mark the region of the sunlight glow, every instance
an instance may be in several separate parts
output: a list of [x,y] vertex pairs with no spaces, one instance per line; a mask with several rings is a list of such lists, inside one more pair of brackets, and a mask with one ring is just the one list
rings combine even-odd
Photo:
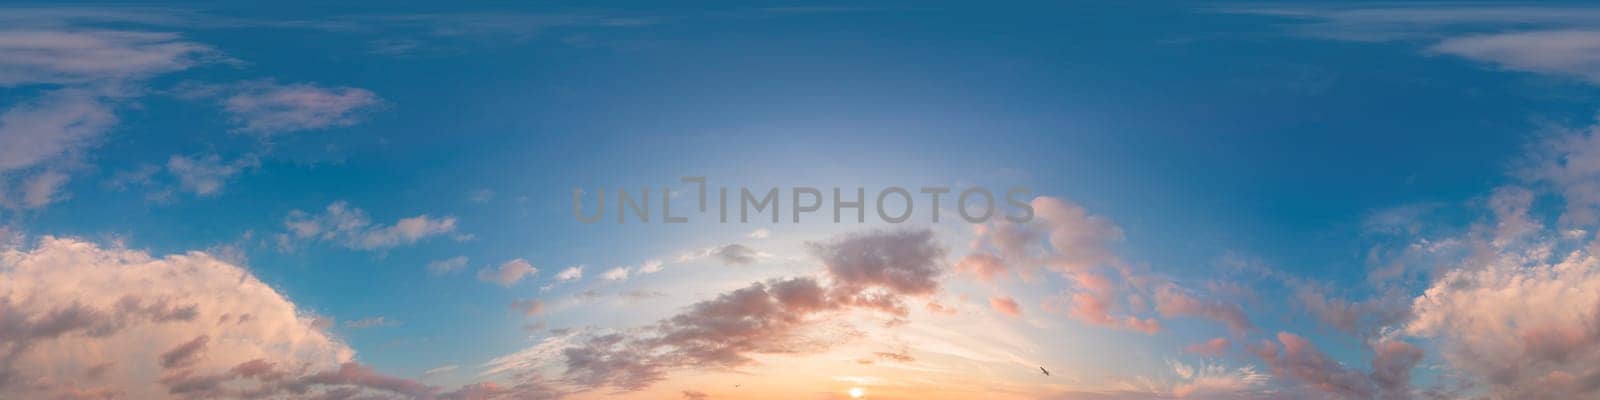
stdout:
[[857,387],[853,387],[848,390],[848,395],[852,398],[862,398],[865,393],[864,389]]

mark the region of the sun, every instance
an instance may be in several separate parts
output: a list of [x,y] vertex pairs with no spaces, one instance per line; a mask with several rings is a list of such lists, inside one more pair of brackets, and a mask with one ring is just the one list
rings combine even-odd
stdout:
[[865,390],[859,387],[854,387],[847,391],[848,395],[852,398],[862,398],[865,394]]

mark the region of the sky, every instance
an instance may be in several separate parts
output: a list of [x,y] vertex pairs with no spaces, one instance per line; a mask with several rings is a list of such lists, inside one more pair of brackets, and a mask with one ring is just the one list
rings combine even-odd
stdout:
[[[0,3],[0,400],[21,399],[1323,399],[1506,399],[1600,397],[1600,121],[1600,8],[1578,3],[1007,3],[706,3],[321,5],[224,1],[217,3]],[[736,216],[742,191],[776,194],[776,208],[720,221],[718,193],[725,188]],[[991,219],[961,218],[984,204],[969,189],[994,195]],[[936,204],[928,189],[950,189]]]

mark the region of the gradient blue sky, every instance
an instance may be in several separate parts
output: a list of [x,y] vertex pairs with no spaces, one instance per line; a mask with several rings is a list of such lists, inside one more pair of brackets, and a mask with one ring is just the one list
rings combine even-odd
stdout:
[[[370,373],[435,387],[411,392],[365,387],[372,394],[433,398],[481,381],[504,387],[536,379],[551,397],[838,397],[857,385],[882,398],[919,398],[918,389],[1024,398],[1430,398],[1594,395],[1592,386],[1562,383],[1596,377],[1600,333],[1572,327],[1572,358],[1528,361],[1546,331],[1567,332],[1596,302],[1594,275],[1537,271],[1571,262],[1585,269],[1597,172],[1586,169],[1600,70],[1600,9],[1564,4],[1199,4],[1162,2],[969,5],[921,3],[754,6],[731,2],[690,4],[304,6],[228,2],[142,6],[10,5],[0,13],[0,186],[0,240],[10,251],[0,267],[0,292],[24,324],[81,299],[26,291],[32,285],[71,285],[23,273],[67,239],[97,252],[130,250],[155,257],[197,251],[239,267],[293,304],[293,329],[323,332]],[[741,365],[650,364],[668,374],[641,387],[575,376],[559,354],[538,353],[508,372],[498,360],[549,343],[557,347],[609,332],[631,333],[754,282],[820,273],[810,242],[840,245],[873,230],[929,230],[944,249],[938,294],[910,293],[911,322],[855,321],[856,332],[807,333],[834,346],[769,352]],[[1084,270],[1008,258],[1001,279],[985,279],[960,266],[1007,226],[914,223],[580,224],[570,215],[572,189],[675,187],[682,176],[706,176],[713,187],[1030,187],[1034,194],[1112,225],[1101,249],[1070,248],[1040,236],[1025,244],[1059,256],[1108,251],[1093,267],[1113,278],[1112,313],[1161,321],[1160,331],[1144,332],[1084,320],[1072,295],[1091,292]],[[1529,273],[1570,297],[1513,296],[1543,314],[1519,319],[1442,300],[1464,276],[1479,276],[1484,293],[1517,293],[1499,274]],[[65,367],[28,364],[72,357],[42,353],[1,365],[25,376],[0,386],[0,398],[55,393],[36,381]],[[173,371],[118,377],[123,396],[182,396],[138,379]],[[683,255],[735,244],[757,254],[749,264]],[[916,360],[891,368],[846,357],[876,351],[905,353]],[[539,272],[497,283],[487,275],[520,258]],[[1163,309],[1165,290],[1184,294],[1202,310]],[[1107,234],[1053,220],[1043,231]],[[1229,345],[1216,353],[1184,349],[1215,338]],[[1002,313],[990,298],[1015,300],[1021,315]],[[825,321],[873,318],[871,311],[848,310]],[[954,316],[924,311],[925,301],[956,307]],[[29,351],[27,334],[13,331],[12,352]],[[1502,331],[1478,325],[1462,314],[1505,322]],[[543,309],[524,313],[508,303],[538,299]],[[104,269],[85,255],[64,268]],[[316,232],[297,236],[296,222],[322,223]],[[562,281],[559,272],[578,265],[583,277]],[[780,377],[764,371],[779,367],[810,372]],[[917,346],[930,344],[970,349],[944,353]],[[1462,366],[1477,356],[1505,365]],[[428,266],[461,257],[449,272]],[[1238,316],[1249,319],[1250,329],[1229,329]],[[1376,358],[1403,360],[1384,372]],[[340,220],[329,207],[362,214]],[[360,219],[345,232],[328,225]],[[627,279],[601,276],[620,266]]]

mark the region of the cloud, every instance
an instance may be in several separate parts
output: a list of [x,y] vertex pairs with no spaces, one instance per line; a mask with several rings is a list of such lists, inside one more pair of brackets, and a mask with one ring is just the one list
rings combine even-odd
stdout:
[[1249,7],[1226,10],[1232,12],[1290,18],[1303,21],[1292,26],[1295,32],[1318,38],[1354,41],[1428,41],[1427,53],[1450,55],[1492,64],[1504,69],[1570,77],[1600,84],[1600,45],[1595,44],[1600,37],[1600,10],[1590,7],[1505,5],[1497,4],[1479,5],[1440,3],[1429,5],[1418,5],[1362,7]]
[[[1565,208],[1558,221],[1565,227],[1592,226],[1600,222],[1600,134],[1600,122],[1582,128],[1570,129],[1559,128],[1534,143],[1521,158],[1512,175],[1527,183],[1553,191],[1564,199]],[[1501,223],[1508,226],[1528,226],[1520,223],[1504,224],[1515,220],[1506,220]]]
[[688,400],[706,400],[710,398],[706,393],[698,391],[690,390],[685,390],[681,392],[683,399]]
[[[24,29],[25,24],[16,24],[16,29],[0,32],[0,87],[46,85],[50,88],[33,99],[20,100],[0,114],[0,189],[7,175],[56,163],[69,163],[87,149],[99,143],[102,135],[114,128],[119,121],[114,112],[114,105],[121,99],[134,96],[142,90],[142,80],[161,74],[185,69],[215,58],[216,53],[206,46],[182,40],[177,34],[95,29],[68,29],[39,26]],[[9,207],[38,208],[65,197],[58,193],[67,176],[56,170],[33,175],[25,185],[21,204],[0,204]],[[0,200],[8,197],[0,191]]]
[[205,349],[206,344],[209,340],[209,336],[205,335],[201,335],[196,337],[192,340],[178,345],[163,353],[159,357],[161,367],[167,369],[185,366],[196,361],[198,357]]
[[462,256],[458,256],[442,260],[436,260],[428,263],[426,268],[430,274],[437,275],[442,275],[451,273],[465,268],[469,261],[468,257]]
[[208,196],[216,194],[222,187],[227,180],[247,169],[259,166],[259,162],[254,156],[249,156],[227,163],[223,163],[217,154],[209,154],[204,156],[191,157],[175,155],[170,158],[167,164],[168,171],[178,179],[180,188],[200,196]]
[[460,368],[459,365],[450,364],[452,365],[445,365],[424,371],[422,375],[425,377],[430,377],[437,376],[456,371]]
[[990,253],[978,252],[969,254],[961,259],[956,266],[957,271],[972,274],[984,281],[991,282],[998,277],[1003,276],[1007,273],[1008,268],[1004,260]]
[[629,269],[626,267],[617,267],[604,272],[601,276],[604,280],[615,281],[626,280],[629,276]]
[[0,114],[0,173],[28,168],[62,157],[92,144],[93,140],[116,124],[118,120],[109,106],[96,96],[86,90],[65,89],[47,92],[38,98],[20,103]]
[[542,369],[544,360],[560,358],[565,380],[583,388],[613,387],[627,391],[641,390],[661,380],[673,369],[726,369],[749,365],[758,354],[795,354],[819,351],[834,346],[834,341],[811,334],[839,322],[829,317],[850,310],[886,312],[895,317],[904,316],[900,296],[925,296],[937,290],[937,282],[932,282],[944,251],[933,239],[930,230],[886,232],[880,231],[840,236],[826,242],[807,244],[824,265],[830,279],[825,282],[811,276],[760,281],[694,304],[680,313],[639,328],[622,331],[574,332],[551,337],[521,352],[498,358],[485,365],[488,374]]
[[1137,272],[1119,259],[1111,247],[1123,239],[1122,230],[1107,218],[1089,213],[1080,206],[1058,198],[1039,196],[1030,202],[1036,213],[1035,220],[1021,224],[1000,221],[983,225],[975,225],[976,233],[971,252],[957,264],[957,269],[976,275],[979,279],[991,281],[1014,269],[1029,274],[1032,268],[1042,266],[1070,280],[1075,286],[1046,300],[1042,310],[1060,312],[1086,323],[1152,334],[1162,330],[1159,320],[1136,315],[1135,299],[1142,301],[1149,287],[1164,279]]
[[478,189],[480,190],[475,190],[469,193],[468,200],[474,203],[486,203],[492,200],[495,195],[494,191],[487,189]]
[[1441,274],[1412,305],[1416,317],[1403,327],[1408,334],[1437,339],[1447,363],[1488,386],[1489,392],[1504,398],[1581,398],[1600,393],[1594,379],[1600,376],[1600,323],[1600,274],[1600,260],[1584,248],[1555,260],[1543,261],[1545,250],[1537,248],[1503,248],[1495,256]]
[[663,261],[651,259],[646,261],[639,266],[638,272],[642,274],[647,274],[659,272],[663,270]]
[[1381,329],[1405,322],[1410,316],[1409,296],[1394,296],[1376,297],[1356,302],[1335,298],[1326,294],[1327,288],[1322,285],[1296,281],[1291,283],[1295,300],[1322,323],[1346,333],[1367,337],[1378,335]]
[[903,362],[911,362],[915,361],[915,358],[903,351],[898,352],[877,352],[873,353],[876,358],[880,360]]
[[843,236],[828,242],[813,242],[807,244],[809,251],[822,262],[835,284],[845,289],[855,291],[870,286],[882,287],[899,294],[916,295],[930,295],[939,289],[937,279],[943,272],[942,266],[946,250],[934,237],[932,230],[877,231]]
[[506,262],[495,268],[485,268],[478,271],[477,276],[479,280],[494,283],[503,286],[508,287],[513,285],[527,277],[531,277],[537,274],[538,269],[526,260],[518,258]]
[[1243,333],[1253,330],[1254,326],[1245,315],[1241,307],[1235,304],[1228,303],[1218,300],[1206,300],[1197,298],[1172,285],[1162,287],[1156,293],[1156,309],[1165,317],[1180,316],[1192,316],[1205,318],[1225,323],[1232,332]]
[[453,217],[434,218],[424,214],[399,220],[393,225],[374,225],[363,210],[351,207],[343,201],[330,204],[322,214],[311,214],[298,210],[291,211],[284,222],[291,239],[331,241],[352,249],[369,250],[386,249],[415,243],[427,238],[455,232],[457,220]]
[[377,95],[366,89],[346,87],[324,87],[310,83],[281,84],[268,80],[262,80],[223,85],[191,84],[179,87],[176,92],[183,98],[218,98],[225,113],[238,132],[267,136],[292,132],[317,130],[354,125],[362,120],[367,113],[381,106],[383,102]]
[[[181,381],[151,373],[152,367],[182,367],[187,376],[222,374],[250,361],[280,366],[295,366],[295,371],[332,370],[352,359],[351,349],[314,326],[312,318],[245,269],[198,252],[156,258],[139,251],[101,247],[80,240],[43,237],[35,248],[6,250],[0,253],[0,318],[0,395],[22,398],[49,398],[73,389],[55,384],[35,385],[26,382],[79,382],[113,390],[129,398],[165,398],[172,387],[163,383]],[[82,374],[93,367],[100,378],[92,382],[80,381]]]
[[544,304],[537,299],[517,299],[510,304],[510,308],[517,311],[525,316],[532,316],[540,314],[544,311]]
[[1021,309],[1017,302],[1011,298],[1006,296],[994,296],[989,298],[989,304],[994,310],[1010,317],[1020,317],[1022,313]]
[[33,176],[23,185],[23,201],[22,206],[26,208],[39,208],[62,199],[62,188],[70,178],[65,174],[52,171],[48,171]]
[[771,231],[765,228],[759,228],[747,234],[746,237],[753,239],[765,239],[771,236]]
[[1278,344],[1268,340],[1249,349],[1260,358],[1272,369],[1273,374],[1302,382],[1322,392],[1339,398],[1360,399],[1396,399],[1411,398],[1409,372],[1422,358],[1421,350],[1407,343],[1396,341],[1382,341],[1375,345],[1375,356],[1372,361],[1374,370],[1370,375],[1348,369],[1342,364],[1332,359],[1306,339],[1292,333],[1278,332]]
[[210,47],[182,40],[178,34],[170,33],[80,29],[76,30],[13,30],[0,33],[0,86],[14,86],[28,84],[82,85],[114,83],[121,81],[144,79],[155,75],[182,70],[215,58],[219,55]]
[[1230,369],[1220,364],[1205,363],[1194,366],[1175,361],[1168,361],[1169,365],[1178,379],[1164,391],[1177,398],[1228,398],[1255,397],[1248,395],[1268,382],[1268,377],[1256,371],[1254,366],[1248,366]]
[[[1427,50],[1434,53],[1454,55],[1492,63],[1502,68],[1512,70],[1566,76],[1588,81],[1592,83],[1600,83],[1600,31],[1584,30],[1559,30],[1475,35],[1445,39]],[[1600,23],[1596,23],[1594,28],[1600,28]]]
[[1193,344],[1185,347],[1184,350],[1189,353],[1211,357],[1222,357],[1231,347],[1231,343],[1227,338],[1221,337],[1217,337],[1204,342]]
[[579,265],[577,266],[571,266],[559,272],[556,276],[558,281],[570,281],[582,279],[584,266]]
[[156,257],[140,251],[100,246],[82,240],[43,236],[34,248],[0,249],[0,398],[146,398],[197,399],[222,398],[370,398],[443,399],[549,398],[535,393],[557,393],[526,374],[517,385],[486,397],[470,397],[471,389],[493,384],[474,384],[450,393],[415,381],[381,374],[353,360],[354,350],[323,330],[324,325],[242,267],[200,251]]
[[750,363],[750,353],[792,353],[822,348],[823,344],[807,340],[802,333],[813,316],[823,312],[836,310],[843,305],[829,300],[824,289],[815,279],[794,278],[754,284],[690,306],[687,311],[661,321],[645,336],[610,334],[592,336],[577,346],[563,349],[567,379],[586,387],[612,386],[628,390],[642,389],[664,378],[667,369],[679,367],[712,368],[736,367]]
[[740,244],[730,244],[709,248],[691,253],[685,254],[679,258],[679,262],[683,262],[706,257],[712,257],[726,265],[732,266],[737,265],[750,265],[765,255],[747,246]]

